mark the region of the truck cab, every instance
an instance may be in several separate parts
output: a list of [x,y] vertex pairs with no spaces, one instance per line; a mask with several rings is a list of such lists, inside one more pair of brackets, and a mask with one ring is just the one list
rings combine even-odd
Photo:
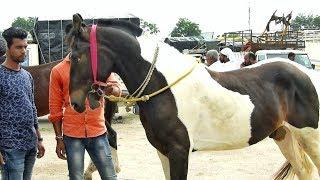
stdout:
[[314,69],[314,65],[311,62],[307,53],[303,51],[295,50],[260,50],[256,52],[256,57],[257,61],[261,61],[277,57],[286,58],[287,60],[289,52],[293,52],[295,55],[295,59],[294,61],[310,69]]

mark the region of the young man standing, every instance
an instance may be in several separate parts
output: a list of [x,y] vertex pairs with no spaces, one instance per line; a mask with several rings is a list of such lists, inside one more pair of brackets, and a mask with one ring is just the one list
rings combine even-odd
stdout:
[[3,32],[2,34],[7,43],[6,60],[0,65],[0,150],[0,158],[1,176],[3,180],[31,180],[32,172],[36,157],[40,158],[44,156],[45,151],[40,133],[38,127],[37,113],[34,101],[33,82],[32,76],[27,71],[20,67],[20,63],[24,61],[26,55],[27,41],[27,32],[23,29],[11,27]]
[[[50,114],[49,119],[53,124],[57,140],[56,151],[57,156],[61,159],[67,160],[70,180],[83,180],[84,176],[84,155],[86,150],[90,156],[99,173],[102,180],[115,180],[117,178],[112,160],[110,146],[106,134],[107,133],[104,116],[104,103],[102,98],[100,102],[100,106],[94,110],[89,107],[88,100],[86,100],[86,109],[84,113],[79,113],[74,110],[70,104],[69,88],[70,74],[70,61],[69,54],[66,58],[52,69],[50,77],[49,96],[49,104]],[[119,97],[120,91],[119,84],[115,83],[109,89],[109,93]],[[116,81],[112,73],[108,80],[114,82]]]

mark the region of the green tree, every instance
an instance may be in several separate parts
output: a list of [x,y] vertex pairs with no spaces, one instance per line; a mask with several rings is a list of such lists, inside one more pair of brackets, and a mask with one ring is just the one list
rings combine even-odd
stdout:
[[193,22],[186,18],[179,18],[179,20],[176,26],[170,34],[171,37],[180,37],[193,36],[197,36],[201,35],[201,31],[198,24]]
[[291,23],[291,28],[292,26],[293,30],[297,30],[305,28],[313,28],[315,27],[313,23],[314,23],[314,16],[312,15],[297,14],[299,15],[294,18],[296,19],[293,19]]
[[156,34],[160,32],[160,31],[157,26],[156,24],[152,23],[150,23],[142,19],[141,22],[141,28],[145,31],[149,32],[151,34]]
[[320,29],[320,16],[315,16],[317,17],[314,17],[313,21],[313,25],[317,28]]
[[22,17],[19,17],[15,18],[15,19],[11,25],[14,27],[19,27],[24,29],[30,32],[33,30],[35,21],[36,21],[36,18],[34,17],[30,17],[26,18]]

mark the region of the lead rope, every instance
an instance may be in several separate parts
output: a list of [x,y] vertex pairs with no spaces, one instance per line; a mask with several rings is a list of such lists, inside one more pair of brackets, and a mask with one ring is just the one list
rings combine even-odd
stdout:
[[[135,91],[135,92],[130,95],[130,96],[128,95],[124,98],[128,99],[132,98],[136,98],[140,97],[143,92],[150,81],[151,78],[154,70],[155,69],[155,65],[158,57],[159,51],[159,47],[157,44],[153,58],[153,60],[150,67],[145,79],[144,80],[141,84]],[[129,107],[133,106],[135,102],[127,102],[126,105],[126,110],[128,111],[130,110]]]

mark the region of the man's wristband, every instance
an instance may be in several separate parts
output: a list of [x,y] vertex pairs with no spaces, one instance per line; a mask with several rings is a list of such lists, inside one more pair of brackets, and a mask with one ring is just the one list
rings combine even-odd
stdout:
[[42,142],[43,140],[43,138],[42,137],[38,137],[38,142]]
[[56,136],[55,139],[58,140],[63,140],[63,136]]

